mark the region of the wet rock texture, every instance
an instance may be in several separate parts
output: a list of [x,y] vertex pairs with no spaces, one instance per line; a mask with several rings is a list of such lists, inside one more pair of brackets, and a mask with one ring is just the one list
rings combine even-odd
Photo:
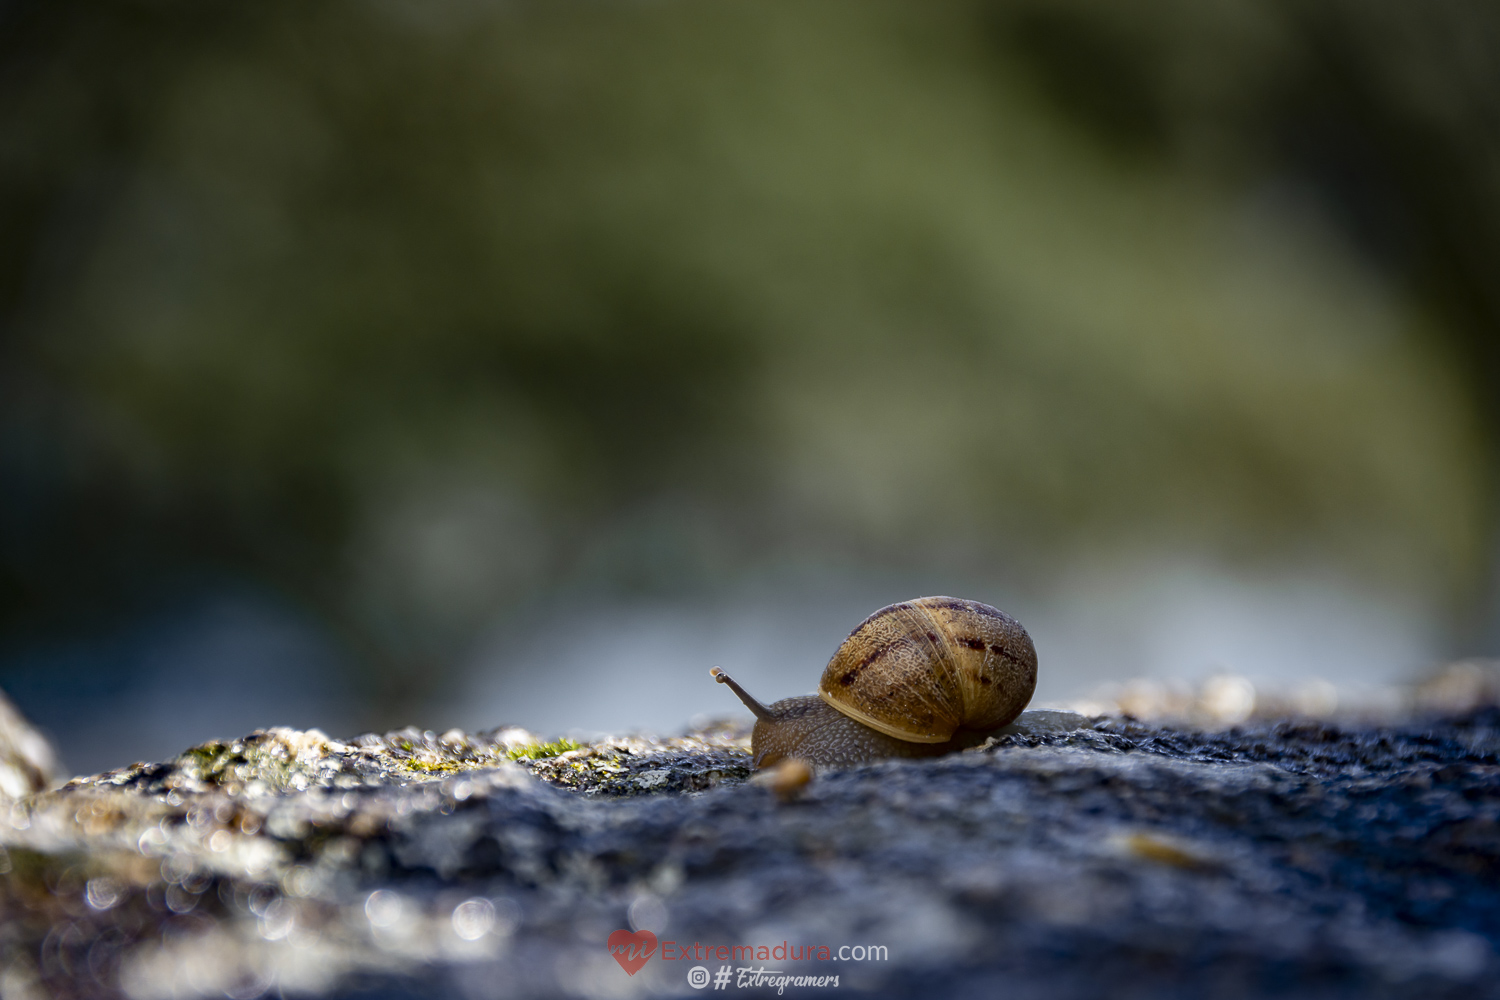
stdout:
[[[792,975],[839,976],[838,988],[788,985],[781,995],[1009,997],[1466,997],[1500,995],[1500,711],[1484,709],[1378,728],[1285,722],[1212,734],[1058,713],[1027,713],[1009,733],[954,757],[883,763],[820,775],[790,802],[749,781],[743,734],[726,727],[673,740],[618,740],[536,760],[513,760],[516,734],[396,733],[339,743],[316,732],[274,730],[27,795],[22,787],[1,810],[4,996],[253,997],[502,997],[704,995],[687,983],[691,967],[762,967]],[[614,930],[653,929],[662,944],[632,977],[605,946]],[[830,947],[830,960],[720,958],[710,947]],[[840,946],[885,948],[883,961],[839,960]],[[776,986],[737,986],[737,972],[720,995],[775,995]]]

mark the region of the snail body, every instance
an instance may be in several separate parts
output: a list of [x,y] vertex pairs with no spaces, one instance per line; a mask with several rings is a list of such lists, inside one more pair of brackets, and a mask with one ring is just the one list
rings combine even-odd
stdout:
[[854,629],[826,666],[816,695],[784,699],[765,707],[718,668],[712,672],[718,682],[728,684],[757,717],[751,741],[755,768],[765,768],[787,759],[800,758],[819,768],[845,766],[888,758],[937,756],[975,744],[988,732],[1010,723],[1028,703],[1035,687],[1037,661],[1033,642],[1019,623],[999,610],[977,602],[945,597],[928,597],[891,605],[876,612]]

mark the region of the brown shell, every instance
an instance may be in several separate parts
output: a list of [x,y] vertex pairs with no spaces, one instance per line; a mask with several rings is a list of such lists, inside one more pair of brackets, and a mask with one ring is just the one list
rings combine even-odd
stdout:
[[842,644],[825,669],[817,694],[824,702],[853,719],[897,739],[919,743],[938,743],[950,740],[959,729],[987,731],[1012,721],[1029,702],[1035,686],[1037,662],[1033,643],[1021,624],[1002,612],[983,603],[946,597],[926,597],[885,607],[861,623]]

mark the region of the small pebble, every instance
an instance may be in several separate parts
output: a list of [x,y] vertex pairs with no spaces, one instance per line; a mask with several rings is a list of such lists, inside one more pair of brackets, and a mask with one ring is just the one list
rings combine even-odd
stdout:
[[758,773],[751,779],[752,783],[768,788],[781,802],[790,802],[799,797],[813,778],[813,770],[807,762],[798,758],[791,758],[780,763],[771,769]]

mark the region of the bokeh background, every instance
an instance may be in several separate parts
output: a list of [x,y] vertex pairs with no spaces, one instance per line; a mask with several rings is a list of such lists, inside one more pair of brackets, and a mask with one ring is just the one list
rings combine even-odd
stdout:
[[1076,697],[1109,680],[1239,674],[1267,684],[1321,678],[1345,694],[1402,682],[1450,658],[1500,651],[1495,478],[1500,414],[1500,11],[1484,2],[1173,0],[933,0],[928,3],[478,0],[6,2],[0,22],[0,687],[55,736],[72,771],[100,770],[273,724],[321,727],[335,736],[400,725],[666,731],[738,707],[706,674],[719,663],[766,699],[806,692],[846,631],[881,604],[930,592],[982,599],[1018,614],[1037,640],[1043,700]]

